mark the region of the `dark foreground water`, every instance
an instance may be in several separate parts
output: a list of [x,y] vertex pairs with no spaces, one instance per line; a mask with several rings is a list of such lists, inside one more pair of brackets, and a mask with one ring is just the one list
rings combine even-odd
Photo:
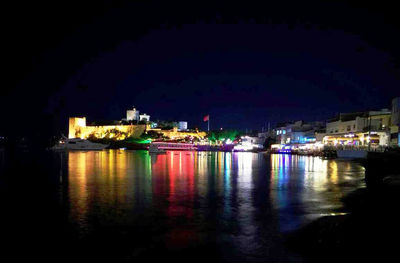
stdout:
[[[56,261],[62,260],[71,261],[147,262],[156,259],[180,261],[265,262],[281,262],[302,261],[300,257],[288,251],[283,244],[282,235],[298,228],[321,216],[343,214],[341,198],[348,193],[363,186],[364,168],[353,162],[333,160],[323,160],[317,157],[281,155],[267,155],[251,153],[195,152],[173,152],[152,155],[145,151],[105,150],[101,151],[54,153],[47,160],[47,168],[43,172],[47,178],[41,186],[25,172],[19,187],[16,178],[3,180],[2,203],[9,203],[8,222],[2,227],[15,228],[15,233],[8,236],[11,244],[20,248],[21,253],[31,253],[32,257],[49,256]],[[33,168],[41,169],[40,165],[30,164]],[[30,171],[32,176],[42,175]],[[19,218],[15,221],[9,213]]]

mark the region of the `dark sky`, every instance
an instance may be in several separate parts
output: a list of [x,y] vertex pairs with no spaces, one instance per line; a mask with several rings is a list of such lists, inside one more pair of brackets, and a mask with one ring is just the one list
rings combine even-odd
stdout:
[[[190,126],[206,127],[201,118],[209,113],[212,127],[260,129],[266,123],[301,119],[308,120],[325,120],[336,113],[389,107],[390,99],[400,95],[399,63],[400,59],[399,21],[394,6],[366,5],[362,2],[347,3],[338,1],[302,2],[263,5],[249,1],[237,5],[227,2],[208,4],[202,1],[180,5],[169,2],[133,1],[60,1],[51,3],[20,3],[7,5],[5,21],[6,46],[3,50],[8,70],[2,85],[1,110],[4,115],[1,133],[21,126],[50,127],[54,134],[67,129],[67,116],[84,115],[91,119],[120,119],[124,117],[126,109],[135,106],[142,112],[150,114],[152,119],[188,120]],[[12,123],[14,128],[5,127],[3,123]]]

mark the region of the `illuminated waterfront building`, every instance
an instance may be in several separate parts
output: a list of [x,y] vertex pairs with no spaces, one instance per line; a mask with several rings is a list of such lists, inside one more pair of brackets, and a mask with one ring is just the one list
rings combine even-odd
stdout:
[[302,121],[295,121],[297,122],[278,124],[275,130],[274,129],[277,143],[284,144],[297,144],[312,143],[316,141],[315,133],[320,130],[324,128],[324,124],[321,122],[311,122],[307,123]]
[[281,151],[290,151],[294,150],[301,151],[310,151],[319,150],[322,146],[322,138],[321,134],[325,132],[324,126],[325,126],[323,122],[311,122],[297,121],[293,122],[278,124],[274,131],[273,129],[276,143],[271,145],[271,149]]
[[392,99],[392,107],[391,120],[392,124],[390,130],[390,144],[393,146],[400,146],[400,101],[400,97],[399,97]]
[[337,117],[327,121],[326,128],[326,133],[323,139],[324,144],[329,145],[360,146],[389,146],[389,134],[391,123],[391,112],[387,109],[383,109],[379,111],[374,111],[350,113],[342,113]]

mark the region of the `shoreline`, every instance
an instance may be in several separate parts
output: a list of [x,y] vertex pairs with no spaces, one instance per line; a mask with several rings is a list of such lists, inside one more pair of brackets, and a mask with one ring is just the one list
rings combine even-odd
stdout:
[[[284,241],[289,250],[300,255],[308,262],[333,261],[348,259],[364,260],[377,256],[383,259],[389,259],[398,256],[398,245],[397,240],[400,233],[400,218],[398,211],[400,197],[399,193],[400,187],[400,175],[397,170],[389,169],[385,169],[379,173],[376,165],[388,160],[383,158],[375,159],[363,161],[363,166],[366,167],[366,176],[365,180],[368,186],[355,190],[342,198],[343,208],[349,213],[344,215],[325,216],[318,219],[301,228],[284,235]],[[394,168],[396,164],[394,161],[389,168]]]

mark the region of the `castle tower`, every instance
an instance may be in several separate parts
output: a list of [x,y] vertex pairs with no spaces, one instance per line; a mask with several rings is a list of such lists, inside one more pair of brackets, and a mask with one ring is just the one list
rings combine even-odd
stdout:
[[86,127],[86,117],[70,117],[69,120],[69,129],[68,138],[72,139],[73,138],[79,138],[79,136],[81,132],[81,128]]
[[127,110],[126,117],[127,120],[130,121],[135,120],[139,120],[139,111],[135,109],[135,108],[134,106],[132,110]]

